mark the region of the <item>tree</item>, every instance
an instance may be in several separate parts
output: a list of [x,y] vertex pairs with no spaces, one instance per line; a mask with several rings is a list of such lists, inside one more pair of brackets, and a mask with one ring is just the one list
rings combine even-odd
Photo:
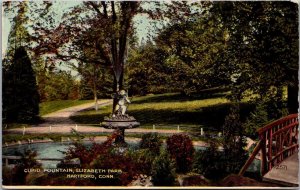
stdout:
[[[54,18],[53,12],[49,11],[52,4],[51,2],[39,2],[17,1],[6,1],[3,3],[4,11],[4,16],[11,20],[12,27],[9,36],[8,46],[6,55],[7,59],[11,58],[14,54],[15,50],[16,49],[21,46],[26,46],[28,53],[34,64],[37,58],[38,60],[41,54],[34,54],[34,47],[44,43],[41,33],[45,32],[46,33],[50,31],[49,28],[53,28],[54,22]],[[43,26],[48,28],[48,31],[44,31],[42,32],[38,29]]]
[[161,15],[163,22],[159,22],[162,26],[158,31],[152,42],[149,39],[130,55],[128,62],[130,67],[129,74],[131,79],[129,83],[130,87],[132,87],[134,91],[138,91],[142,94],[172,91],[180,91],[187,95],[204,89],[228,84],[229,80],[229,76],[223,72],[222,62],[222,58],[226,48],[224,37],[226,33],[222,26],[220,21],[203,10],[208,10],[209,4],[203,3],[171,2],[157,5],[162,9],[161,13],[155,13],[155,15]]
[[37,87],[35,74],[32,68],[30,60],[24,47],[19,47],[16,51],[14,55],[13,62],[3,74],[3,111],[4,117],[7,122],[14,122],[18,121],[23,122],[30,122],[34,121],[38,118],[39,110],[39,95]]
[[113,77],[111,71],[111,70],[101,67],[99,66],[101,65],[84,63],[79,63],[77,69],[78,72],[80,77],[80,98],[83,99],[94,99],[96,104],[99,97],[102,98],[106,98],[111,97],[112,91],[111,87],[113,84]]
[[231,73],[232,85],[232,91],[235,96],[241,98],[254,94],[258,95],[257,100],[269,101],[271,99],[276,102],[279,113],[273,113],[277,117],[281,117],[280,113],[282,108],[283,95],[283,86],[288,86],[288,106],[291,113],[296,111],[295,105],[298,105],[296,96],[298,85],[297,73],[298,63],[298,31],[297,27],[298,19],[298,9],[297,4],[290,2],[214,2],[211,12],[220,18],[225,28],[228,32],[228,50],[225,58],[225,62],[228,66],[227,72]]
[[[70,77],[64,72],[53,72],[55,67],[48,55],[44,55],[43,46],[47,41],[51,41],[49,37],[51,34],[51,30],[54,26],[54,16],[53,11],[51,11],[52,2],[34,2],[20,1],[18,2],[4,2],[4,13],[7,18],[11,19],[12,27],[9,36],[8,46],[5,57],[4,64],[4,70],[8,69],[10,65],[14,64],[13,55],[17,49],[21,47],[21,46],[26,47],[26,51],[36,75],[41,101],[50,100],[57,97],[59,99],[66,99],[66,91],[71,92],[65,87],[70,84]],[[48,38],[44,38],[45,34],[49,35]],[[72,97],[76,97],[76,93],[73,93]],[[39,46],[39,51],[37,51],[36,46]],[[59,88],[62,92],[57,93]],[[59,75],[63,79],[58,79]],[[59,80],[64,82],[62,84]],[[45,30],[41,30],[42,27]],[[51,90],[53,91],[46,91]]]
[[166,57],[166,53],[160,48],[149,41],[145,44],[134,48],[129,55],[128,62],[127,72],[128,76],[128,84],[131,94],[138,95],[145,95],[149,93],[161,93],[173,91],[173,88],[171,84],[173,80],[170,75],[170,69],[164,63]]
[[6,52],[6,59],[4,63],[4,67],[12,63],[12,60],[16,51],[16,49],[22,46],[26,46],[30,40],[30,36],[28,30],[27,31],[26,26],[28,23],[29,19],[27,14],[29,10],[28,11],[29,8],[27,2],[21,2],[17,3],[13,2],[6,2],[4,3],[4,7],[5,15],[8,16],[12,20],[12,24],[10,32],[8,38],[8,46]]
[[[68,12],[64,14],[64,18],[62,21],[56,28],[49,31],[46,27],[37,27],[37,31],[43,35],[40,35],[41,41],[34,49],[34,51],[37,55],[48,53],[54,54],[53,60],[58,60],[69,61],[73,60],[80,61],[90,64],[99,64],[103,66],[109,66],[108,68],[112,70],[114,75],[114,84],[113,91],[115,92],[124,87],[123,86],[125,55],[127,51],[128,38],[132,35],[133,28],[132,25],[132,19],[135,14],[137,14],[140,2],[130,2],[126,1],[116,2],[96,2],[88,1],[90,2],[85,2],[75,7]],[[86,56],[92,53],[92,57]]]
[[194,153],[195,151],[191,140],[188,135],[179,134],[175,134],[168,138],[166,142],[167,144],[167,150],[170,154],[172,159],[176,160],[176,171],[184,173],[188,172],[191,168],[193,160]]
[[208,88],[224,85],[228,82],[227,75],[220,71],[222,67],[219,66],[225,48],[224,37],[225,30],[224,32],[218,21],[210,17],[206,18],[201,17],[199,18],[195,17],[194,20],[183,23],[177,23],[166,28],[157,36],[156,44],[165,51],[168,55],[164,63],[171,71],[172,81],[170,84],[175,88],[180,89],[186,94],[190,94]]

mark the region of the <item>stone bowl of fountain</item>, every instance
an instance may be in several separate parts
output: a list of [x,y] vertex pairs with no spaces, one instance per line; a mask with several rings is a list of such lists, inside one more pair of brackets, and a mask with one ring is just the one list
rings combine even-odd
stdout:
[[126,114],[124,115],[113,115],[109,117],[104,117],[104,121],[101,124],[102,127],[109,129],[117,129],[115,130],[124,129],[130,129],[135,128],[140,126],[140,123],[136,121],[136,119],[132,116],[130,116]]

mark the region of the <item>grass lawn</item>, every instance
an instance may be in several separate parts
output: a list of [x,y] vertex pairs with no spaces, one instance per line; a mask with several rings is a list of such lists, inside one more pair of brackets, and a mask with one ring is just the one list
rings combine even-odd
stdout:
[[54,101],[44,102],[39,104],[40,110],[40,116],[42,116],[49,113],[57,111],[61,109],[62,109],[78,105],[82,104],[87,103],[93,102],[93,100],[56,100],[58,101]]
[[[213,131],[215,132],[222,131],[222,126],[231,104],[225,97],[228,92],[215,92],[211,93],[206,91],[205,93],[194,96],[184,96],[177,93],[173,93],[157,95],[151,95],[140,97],[133,97],[131,103],[128,108],[128,114],[134,116],[141,124],[141,128],[152,128],[154,124],[157,129],[177,129],[178,124],[181,130],[184,130],[198,136],[201,127],[203,127],[205,131]],[[111,105],[109,106],[103,107],[97,111],[91,109],[83,111],[71,117],[76,123],[87,124],[98,124],[103,121],[104,117],[110,115],[112,109]],[[243,103],[241,106],[241,116],[247,116],[253,107],[253,106],[247,103]]]

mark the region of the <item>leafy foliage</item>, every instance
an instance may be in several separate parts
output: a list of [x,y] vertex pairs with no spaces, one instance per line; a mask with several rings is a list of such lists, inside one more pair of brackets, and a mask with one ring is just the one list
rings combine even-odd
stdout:
[[191,140],[188,135],[182,134],[176,134],[169,137],[166,142],[167,144],[167,150],[170,154],[172,159],[176,160],[176,171],[184,173],[189,171],[191,169],[194,153],[195,151]]
[[170,69],[163,63],[166,58],[166,53],[159,47],[153,44],[153,43],[149,41],[139,46],[138,46],[129,54],[127,71],[128,75],[128,81],[129,89],[133,95],[145,95],[151,93],[162,93],[167,92],[174,91],[170,84],[172,82],[170,74]]
[[[95,168],[108,169],[112,169],[117,168],[123,172],[114,174],[114,178],[108,178],[96,180],[91,179],[90,183],[94,185],[111,185],[120,186],[127,185],[133,180],[136,175],[140,173],[140,170],[136,163],[134,159],[132,159],[131,154],[127,153],[121,153],[118,151],[118,147],[114,147],[112,144],[115,138],[116,138],[116,134],[112,134],[114,135],[109,136],[107,140],[103,143],[99,144],[94,142],[91,148],[85,147],[82,143],[78,142],[74,144],[74,147],[70,147],[66,153],[66,158],[67,160],[75,158],[79,158],[82,168]],[[65,183],[72,183],[74,182],[69,180]]]
[[162,140],[159,137],[157,133],[147,133],[143,135],[139,145],[141,149],[149,149],[149,151],[155,155],[158,155],[160,151],[160,148],[162,144]]
[[228,32],[227,44],[228,48],[223,61],[227,64],[227,72],[231,73],[232,87],[232,95],[239,99],[246,97],[251,97],[253,93],[259,96],[254,99],[265,99],[266,97],[281,97],[279,102],[277,98],[275,103],[281,104],[283,97],[281,95],[283,85],[288,85],[289,91],[294,94],[288,94],[288,107],[294,107],[291,102],[297,103],[295,96],[298,86],[297,72],[298,68],[298,26],[298,8],[296,3],[288,2],[214,2],[211,11],[215,16],[220,18],[225,28]]
[[167,152],[163,152],[154,160],[152,168],[152,181],[155,186],[170,186],[174,184],[175,180],[175,167],[173,162],[170,156]]
[[81,165],[84,167],[88,166],[97,156],[98,155],[107,154],[111,151],[112,145],[114,139],[114,135],[110,136],[109,136],[107,140],[104,143],[100,144],[93,142],[93,144],[91,148],[88,148],[85,146],[80,142],[74,142],[74,146],[70,146],[67,151],[65,156],[66,160],[69,160],[75,158],[79,158]]
[[3,173],[3,184],[8,185],[23,185],[27,184],[26,180],[26,176],[29,174],[25,172],[24,169],[34,169],[41,168],[41,164],[37,162],[36,157],[38,152],[30,150],[26,150],[22,155],[22,159],[18,162],[12,170],[11,172],[12,176],[11,175],[9,180],[9,177],[8,179],[10,172]]
[[209,142],[209,146],[206,150],[202,151],[198,151],[196,152],[193,164],[193,171],[197,173],[201,174],[205,176],[205,178],[216,180],[225,177],[226,173],[225,171],[224,173],[224,156],[223,152],[219,151],[217,145],[214,140],[211,139]]
[[81,77],[80,82],[80,99],[87,99],[110,98],[112,93],[113,78],[112,75],[111,70],[98,66],[100,65],[84,63],[80,63],[76,69]]
[[19,47],[16,51],[14,55],[13,64],[7,66],[3,73],[3,88],[5,89],[3,95],[3,116],[6,122],[18,121],[21,122],[32,122],[38,120],[39,108],[39,95],[37,87],[35,74],[32,68],[30,60],[24,47]]
[[235,105],[231,107],[228,115],[226,116],[225,121],[223,127],[224,134],[223,135],[223,143],[224,153],[225,171],[228,173],[238,173],[239,171],[246,161],[248,156],[247,152],[244,148],[246,145],[244,134],[244,130],[242,126],[242,124],[240,120],[240,111],[239,106],[240,105],[236,104]]
[[258,138],[257,132],[256,132],[258,128],[262,127],[268,123],[269,122],[267,110],[265,105],[263,104],[258,104],[256,108],[250,115],[246,121],[244,125],[247,136],[254,138]]

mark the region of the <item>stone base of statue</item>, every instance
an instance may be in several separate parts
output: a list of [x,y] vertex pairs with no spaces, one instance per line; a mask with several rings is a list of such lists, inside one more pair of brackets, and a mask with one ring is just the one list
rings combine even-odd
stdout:
[[100,125],[105,128],[110,129],[115,129],[115,133],[117,136],[115,139],[115,143],[121,144],[125,144],[125,139],[124,132],[125,134],[125,129],[130,129],[135,128],[140,126],[140,123],[136,121],[137,120],[133,117],[126,114],[122,115],[118,114],[119,115],[113,115],[109,117],[105,117],[103,122]]

